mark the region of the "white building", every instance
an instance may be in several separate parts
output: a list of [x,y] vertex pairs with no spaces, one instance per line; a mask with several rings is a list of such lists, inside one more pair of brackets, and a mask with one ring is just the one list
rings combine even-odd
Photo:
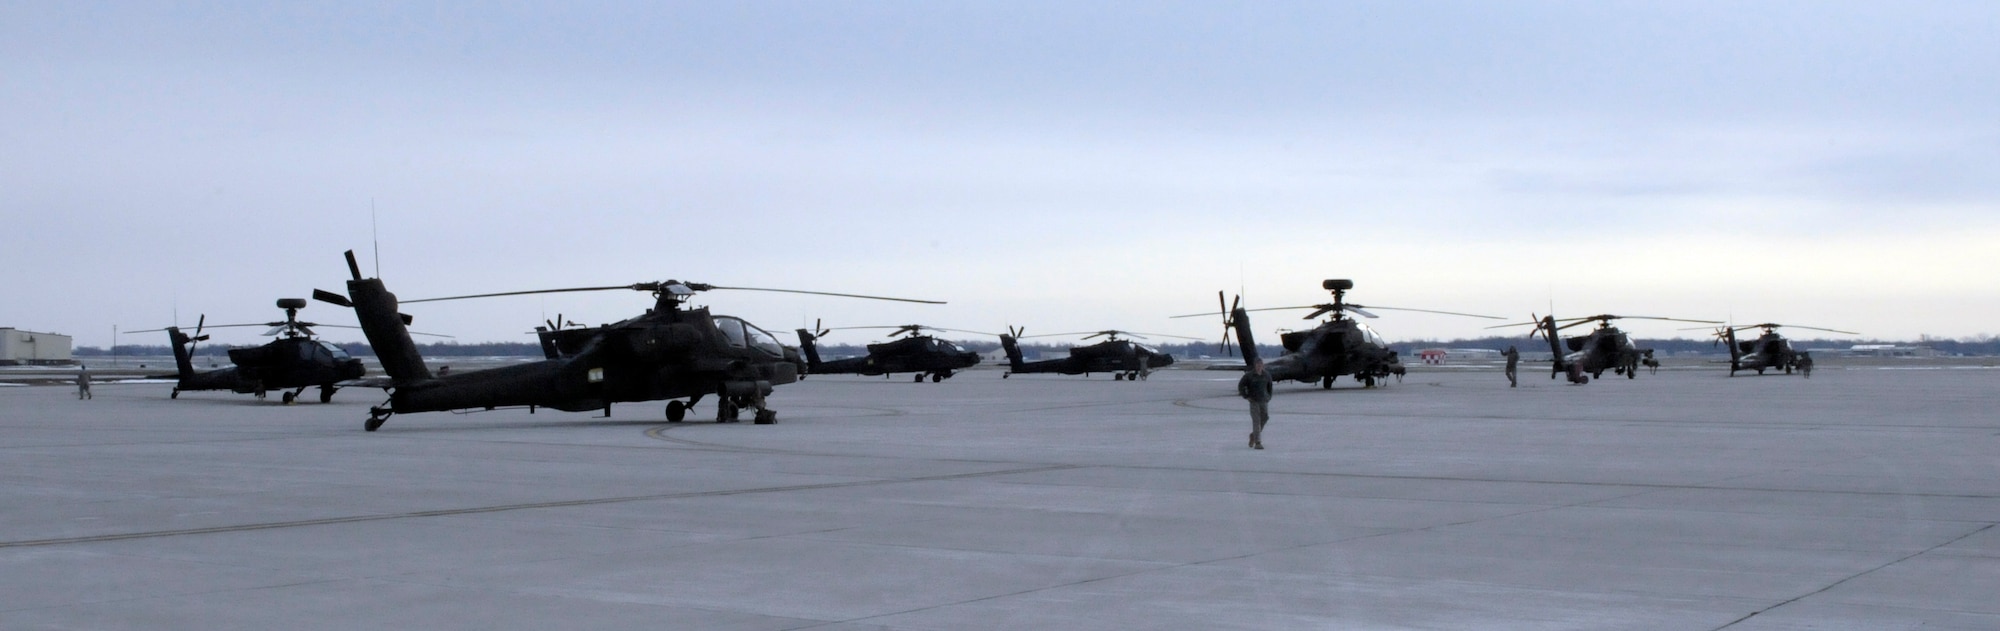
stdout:
[[43,364],[64,364],[73,363],[72,350],[72,336],[28,331],[0,326],[0,365]]

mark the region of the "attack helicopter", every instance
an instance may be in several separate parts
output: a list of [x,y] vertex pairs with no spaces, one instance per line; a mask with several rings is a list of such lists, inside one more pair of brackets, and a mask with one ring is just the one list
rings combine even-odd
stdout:
[[[320,402],[327,403],[342,385],[365,376],[362,361],[352,357],[343,348],[314,338],[313,327],[360,328],[299,321],[296,313],[310,304],[303,298],[283,298],[276,301],[277,307],[285,311],[286,320],[263,323],[205,325],[205,315],[199,319],[192,336],[177,327],[138,331],[134,333],[164,331],[168,333],[177,365],[176,384],[169,396],[175,400],[182,391],[223,390],[265,398],[269,390],[281,390],[283,403],[293,404],[306,388],[318,385]],[[230,349],[228,355],[234,367],[197,372],[192,363],[197,343],[210,339],[205,329],[253,326],[270,327],[263,335],[280,337],[262,346]]]
[[[1717,342],[1727,345],[1731,356],[1730,369],[1731,378],[1740,370],[1755,370],[1760,376],[1768,369],[1782,369],[1785,374],[1792,374],[1796,369],[1809,379],[1814,362],[1808,352],[1795,351],[1788,340],[1776,332],[1778,328],[1787,327],[1853,335],[1859,333],[1818,327],[1772,323],[1762,323],[1750,325],[1722,327],[1714,331]],[[1753,340],[1739,341],[1736,332],[1750,329],[1762,329],[1760,335]]]
[[[807,365],[807,374],[851,374],[891,376],[896,373],[914,372],[914,382],[922,382],[927,378],[934,383],[951,378],[957,370],[971,367],[980,361],[979,354],[965,349],[957,344],[923,333],[929,331],[967,333],[986,335],[994,334],[919,325],[838,327],[833,329],[821,328],[816,321],[814,331],[796,330]],[[896,329],[888,335],[892,341],[867,345],[867,356],[822,361],[816,342],[834,330]]]
[[[1587,384],[1591,378],[1600,378],[1606,369],[1634,380],[1640,365],[1656,368],[1660,365],[1653,355],[1653,349],[1637,347],[1629,335],[1611,324],[1612,319],[1637,319],[1722,324],[1714,321],[1647,316],[1626,316],[1602,314],[1578,318],[1557,319],[1552,315],[1526,322],[1487,327],[1535,326],[1528,338],[1540,336],[1547,340],[1553,356],[1551,378],[1565,374],[1571,384]],[[1562,337],[1560,330],[1588,323],[1597,322],[1598,326],[1585,335]]]
[[782,345],[775,336],[741,318],[711,314],[707,308],[684,306],[698,292],[716,290],[765,291],[937,304],[942,302],[811,291],[722,286],[670,280],[623,285],[506,292],[414,300],[399,304],[534,294],[618,290],[652,293],[655,306],[640,316],[596,327],[560,328],[538,331],[548,360],[471,372],[432,375],[409,336],[411,317],[398,312],[399,302],[379,278],[364,278],[351,250],[344,255],[352,276],[345,295],[316,289],[315,299],[352,308],[391,381],[389,402],[372,408],[363,429],[376,432],[392,414],[508,407],[548,408],[576,412],[603,409],[608,417],[612,403],[669,400],[664,410],[668,422],[681,422],[690,407],[709,394],[718,397],[716,422],[736,422],[743,407],[755,407],[754,423],[773,424],[777,413],[764,405],[774,386],[796,382],[806,365],[795,349]]
[[[1015,374],[1052,373],[1088,376],[1093,373],[1110,372],[1116,381],[1137,380],[1146,372],[1171,365],[1174,361],[1173,356],[1146,345],[1119,336],[1146,339],[1150,336],[1194,340],[1199,338],[1150,333],[1143,334],[1116,330],[1047,334],[1024,336],[1025,328],[1009,327],[1009,333],[999,336],[1010,366],[1002,375],[1003,379]],[[1105,341],[1085,346],[1072,346],[1067,357],[1030,362],[1026,362],[1018,345],[1018,339],[1033,337],[1058,337],[1082,335],[1084,340],[1105,336]]]
[[[1322,282],[1322,288],[1332,293],[1334,302],[1303,306],[1243,309],[1240,295],[1233,306],[1225,302],[1222,292],[1218,292],[1218,300],[1224,320],[1224,346],[1232,330],[1243,345],[1247,365],[1254,364],[1256,353],[1250,333],[1249,312],[1262,311],[1311,309],[1305,321],[1331,315],[1329,319],[1308,330],[1280,332],[1284,352],[1280,357],[1266,361],[1266,370],[1274,381],[1294,380],[1305,383],[1318,383],[1322,389],[1331,389],[1337,376],[1348,375],[1366,387],[1384,384],[1389,376],[1399,376],[1407,372],[1398,355],[1374,329],[1347,315],[1351,313],[1368,318],[1379,318],[1369,309],[1405,311],[1493,319],[1499,317],[1435,310],[1362,305],[1345,302],[1344,295],[1355,286],[1350,279],[1329,279]],[[1211,316],[1216,314],[1203,313],[1171,316],[1177,318]]]

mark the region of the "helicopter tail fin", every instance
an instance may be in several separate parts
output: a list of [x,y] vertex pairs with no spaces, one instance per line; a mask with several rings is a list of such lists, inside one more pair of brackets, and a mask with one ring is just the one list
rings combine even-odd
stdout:
[[816,372],[821,368],[822,361],[816,345],[816,335],[805,329],[796,329],[800,344],[800,348],[807,361],[808,372]]
[[1261,360],[1252,330],[1250,321],[1245,308],[1238,306],[1231,310],[1227,324],[1234,332],[1242,352],[1245,364],[1245,370],[1248,371]]
[[348,251],[346,255],[354,279],[347,282],[348,296],[362,329],[387,374],[398,384],[428,380],[432,377],[408,331],[409,318],[398,313],[396,297],[388,291],[380,279],[362,278],[352,252]]
[[195,340],[176,327],[167,327],[167,331],[171,342],[179,378],[185,380],[189,378],[195,373],[192,357],[192,344]]
[[1011,371],[1018,372],[1022,370],[1025,363],[1015,335],[1000,335],[1000,340],[1008,360]]
[[1567,352],[1563,349],[1555,319],[1552,315],[1542,317],[1536,321],[1536,328],[1530,335],[1530,339],[1537,334],[1542,335],[1548,343],[1552,354],[1552,378],[1566,369],[1565,356]]

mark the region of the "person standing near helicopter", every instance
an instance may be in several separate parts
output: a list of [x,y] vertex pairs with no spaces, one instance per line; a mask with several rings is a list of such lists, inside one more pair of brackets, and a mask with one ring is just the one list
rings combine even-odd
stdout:
[[1260,450],[1264,448],[1261,442],[1261,432],[1269,419],[1268,403],[1272,397],[1272,379],[1266,371],[1262,359],[1254,360],[1250,368],[1239,381],[1238,388],[1239,394],[1249,402],[1252,430],[1249,436],[1249,448]]
[[1510,345],[1503,355],[1506,359],[1505,370],[1505,374],[1510,383],[1510,387],[1517,387],[1517,367],[1519,359],[1519,353],[1515,346]]

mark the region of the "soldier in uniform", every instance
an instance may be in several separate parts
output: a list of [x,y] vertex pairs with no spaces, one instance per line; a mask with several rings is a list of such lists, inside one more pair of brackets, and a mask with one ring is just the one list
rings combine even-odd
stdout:
[[1517,367],[1519,359],[1519,354],[1515,346],[1510,345],[1503,355],[1506,359],[1505,370],[1506,377],[1509,379],[1510,387],[1517,387]]
[[1263,361],[1259,358],[1238,382],[1239,395],[1249,401],[1252,430],[1249,436],[1249,447],[1260,450],[1264,448],[1261,442],[1261,432],[1269,419],[1268,404],[1272,396],[1273,379],[1266,373]]

